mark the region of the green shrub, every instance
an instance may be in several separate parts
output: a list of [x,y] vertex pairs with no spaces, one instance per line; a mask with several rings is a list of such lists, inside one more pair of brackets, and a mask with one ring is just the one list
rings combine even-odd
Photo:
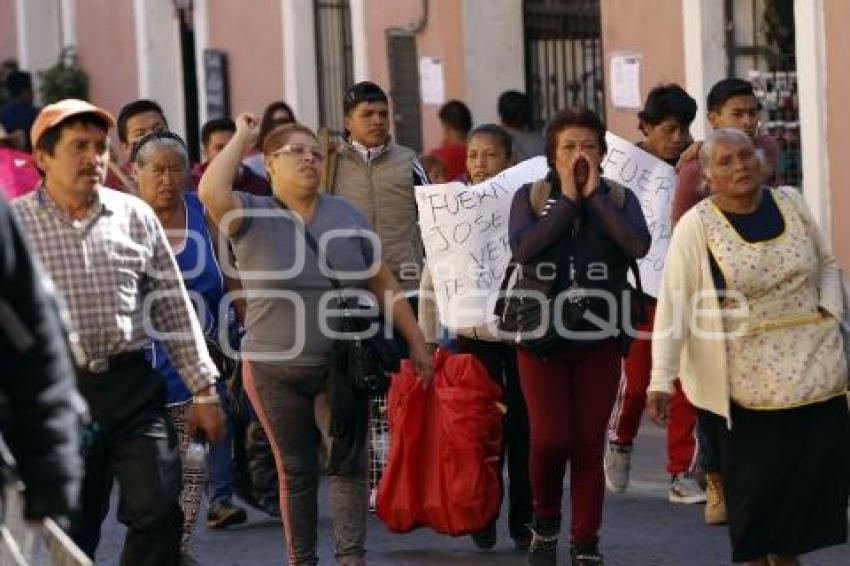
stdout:
[[56,64],[39,74],[41,81],[41,96],[44,104],[50,104],[66,98],[88,99],[88,76],[78,63],[74,47],[70,46],[63,49]]

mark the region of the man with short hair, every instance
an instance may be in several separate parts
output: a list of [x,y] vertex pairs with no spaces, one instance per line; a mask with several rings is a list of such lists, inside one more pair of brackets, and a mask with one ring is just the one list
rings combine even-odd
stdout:
[[137,142],[148,133],[168,130],[169,128],[167,120],[161,107],[157,102],[147,99],[138,99],[124,105],[119,112],[117,123],[117,132],[122,150],[126,156],[130,155]]
[[145,99],[138,99],[124,105],[119,112],[117,123],[117,131],[121,150],[126,160],[123,164],[118,164],[116,155],[110,155],[113,159],[108,168],[105,185],[135,195],[137,191],[131,171],[129,158],[136,143],[148,133],[169,130],[168,122],[160,105],[153,100]]
[[8,58],[1,61],[0,64],[0,106],[8,102],[11,98],[6,88],[6,79],[9,74],[20,70],[17,60],[13,58]]
[[226,117],[222,117],[209,120],[202,126],[201,135],[203,157],[205,161],[211,161],[226,145],[235,134],[236,130],[235,122],[231,119]]
[[[624,492],[629,482],[633,441],[637,435],[645,405],[652,364],[651,339],[636,338],[631,344],[623,365],[623,375],[609,425],[609,439],[604,462],[606,485],[612,492]],[[673,167],[691,140],[689,129],[697,112],[697,102],[677,84],[665,84],[654,87],[649,93],[643,108],[638,114],[638,126],[645,138],[635,145]],[[667,429],[667,473],[671,476],[667,499],[673,503],[689,504],[702,503],[707,497],[693,475],[695,466],[696,444],[695,436],[696,412],[685,397],[677,381],[669,406],[670,417]],[[652,332],[657,301],[649,296],[642,296],[647,317],[635,327],[638,332]]]
[[[752,84],[746,80],[735,78],[728,78],[718,82],[710,89],[707,99],[708,122],[713,129],[730,128],[739,130],[747,134],[763,155],[765,181],[769,182],[773,177],[777,167],[779,152],[778,144],[770,135],[759,133],[759,120],[760,104],[755,95]],[[672,205],[671,217],[674,224],[688,210],[708,195],[697,153],[702,142],[697,142],[683,154],[679,169],[676,188]]]
[[462,102],[458,100],[450,100],[440,108],[438,115],[442,128],[442,144],[430,153],[437,157],[444,163],[446,171],[446,178],[451,181],[462,180],[466,177],[466,145],[468,136],[473,124],[472,114],[468,107]]
[[670,83],[656,86],[648,94],[643,108],[638,114],[638,127],[645,138],[635,145],[672,166],[676,165],[682,153],[692,142],[690,127],[696,115],[697,103],[680,85]]
[[113,477],[120,485],[119,520],[128,527],[122,557],[122,564],[172,566],[179,562],[182,515],[179,504],[180,466],[175,437],[165,410],[165,382],[149,365],[143,352],[153,334],[159,334],[172,361],[194,397],[190,427],[215,442],[224,435],[224,416],[214,387],[218,372],[209,355],[204,338],[165,233],[151,209],[138,199],[100,185],[108,160],[107,134],[115,119],[107,112],[83,101],[67,99],[42,109],[31,130],[36,162],[44,180],[37,190],[14,201],[13,210],[27,232],[35,252],[67,306],[72,328],[77,332],[84,362],[77,376],[78,387],[89,406],[94,427],[85,454],[85,468],[79,513],[72,522],[71,537],[92,558],[99,543],[101,524],[107,513]]
[[323,190],[347,199],[363,214],[380,239],[382,248],[381,256],[405,291],[418,291],[423,257],[423,248],[418,226],[418,215],[413,186],[429,184],[429,180],[414,151],[394,143],[389,136],[389,108],[387,96],[379,86],[371,82],[365,81],[351,86],[344,97],[344,124],[347,136],[335,146],[335,156],[329,156],[329,168],[322,185]]
[[[204,161],[195,165],[192,170],[188,180],[191,187],[196,190],[202,176],[209,164],[235,134],[236,130],[235,122],[229,118],[223,117],[209,120],[203,126],[201,131],[202,153]],[[255,173],[247,166],[242,164],[233,183],[233,189],[259,196],[271,196],[271,187],[267,179]]]
[[532,111],[530,102],[526,94],[514,90],[502,92],[498,99],[497,108],[502,127],[509,133],[512,139],[513,159],[517,163],[533,157],[545,155],[545,140],[539,132],[533,131],[532,124]]
[[6,90],[11,100],[0,108],[0,123],[10,135],[19,131],[24,139],[24,150],[31,152],[32,148],[29,131],[40,109],[33,105],[34,95],[32,80],[30,73],[16,70],[9,73],[6,78],[5,83]]

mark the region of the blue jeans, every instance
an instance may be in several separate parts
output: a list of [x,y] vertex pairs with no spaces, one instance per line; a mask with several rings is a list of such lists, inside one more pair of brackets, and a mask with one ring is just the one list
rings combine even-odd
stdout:
[[226,437],[217,443],[211,443],[209,449],[207,457],[207,489],[210,505],[221,503],[230,503],[233,496],[233,427],[232,422],[233,414],[227,394],[225,380],[219,379],[216,386],[226,417]]

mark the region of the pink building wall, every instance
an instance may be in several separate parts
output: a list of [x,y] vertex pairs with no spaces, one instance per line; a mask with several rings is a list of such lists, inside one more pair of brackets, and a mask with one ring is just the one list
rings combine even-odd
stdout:
[[389,10],[387,4],[367,0],[365,6],[366,14],[364,19],[366,24],[367,47],[369,71],[369,78],[388,92],[390,87],[388,60],[386,51],[387,47],[385,31],[390,28],[402,28],[406,29],[420,17],[419,0],[395,0]]
[[[462,32],[462,3],[456,0],[431,0],[428,21],[425,27],[417,36],[418,57],[428,56],[441,59],[443,64],[446,101],[453,98],[463,100],[466,96]],[[394,27],[406,28],[421,16],[421,2],[417,0],[396,0],[390,3],[379,0],[366,0],[366,14],[370,79],[388,91],[390,86],[385,30]],[[440,106],[422,105],[423,148],[426,152],[438,146],[442,137],[437,114]]]
[[89,96],[92,103],[102,107],[117,115],[121,107],[128,102],[138,97],[138,80],[133,7],[132,2],[115,2],[111,0],[78,0],[76,24],[77,50],[80,64],[89,76]]
[[848,53],[850,53],[850,37],[847,33],[846,25],[850,20],[850,3],[845,0],[825,0],[825,23],[827,78],[827,143],[829,154],[830,207],[833,251],[838,261],[845,269],[850,268],[850,224],[847,220],[850,213],[850,169],[845,165],[850,154],[850,115],[845,108],[850,97],[850,72],[848,72]]
[[637,127],[637,110],[615,108],[611,103],[610,54],[619,51],[632,51],[641,55],[640,80],[641,102],[653,87],[661,83],[674,82],[685,88],[685,70],[682,5],[682,0],[601,0],[601,28],[605,70],[606,119],[609,130],[629,140],[638,141],[643,137]]
[[[284,97],[282,18],[280,0],[251,0],[249,9],[247,3],[228,0],[208,0],[208,48],[225,50],[228,58],[231,110],[234,115],[244,111],[262,113],[267,104]],[[304,24],[314,26],[312,21]]]
[[[455,99],[465,101],[467,93],[465,77],[464,50],[462,28],[462,3],[455,0],[433,0],[431,4],[429,24],[418,39],[419,55],[439,58],[443,63],[446,100]],[[436,148],[441,142],[442,132],[438,117],[439,105],[423,105],[422,110],[423,140],[423,150],[427,152]]]
[[15,0],[0,0],[0,61],[12,58],[17,59],[17,37],[16,14]]

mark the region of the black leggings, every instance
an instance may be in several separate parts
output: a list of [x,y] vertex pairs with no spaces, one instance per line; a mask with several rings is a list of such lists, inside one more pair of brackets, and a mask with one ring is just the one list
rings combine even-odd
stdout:
[[[280,504],[290,566],[318,565],[316,549],[318,510],[318,486],[320,466],[320,445],[323,457],[328,454],[330,415],[327,392],[327,367],[290,367],[277,364],[252,362],[246,365],[244,379],[245,389],[270,440],[279,478]],[[364,446],[357,458],[362,464],[352,475],[330,476],[330,501],[335,540],[335,553],[338,564],[356,566],[364,564],[369,496],[367,451]]]
[[[510,536],[515,539],[523,539],[530,535],[528,527],[532,520],[532,501],[529,474],[529,427],[527,409],[520,385],[515,348],[500,343],[483,341],[459,336],[457,340],[459,352],[473,354],[487,369],[491,379],[503,388],[503,399],[507,409],[503,422],[503,448],[500,460],[500,471],[507,460],[509,483],[509,526]],[[499,474],[501,492],[504,497],[503,474]]]

